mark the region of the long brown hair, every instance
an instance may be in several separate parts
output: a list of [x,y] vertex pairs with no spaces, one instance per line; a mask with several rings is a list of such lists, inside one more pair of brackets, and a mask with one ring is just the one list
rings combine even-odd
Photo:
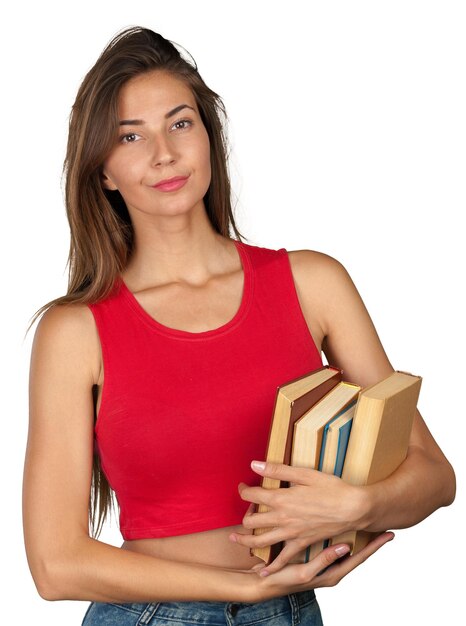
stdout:
[[[102,164],[115,144],[118,134],[118,95],[123,84],[133,77],[155,69],[167,71],[190,87],[210,140],[211,182],[204,199],[207,215],[215,231],[226,237],[230,237],[232,228],[237,239],[245,239],[236,226],[231,205],[231,189],[227,165],[229,149],[225,123],[228,119],[222,99],[205,84],[192,57],[190,62],[183,58],[175,43],[146,28],[132,27],[121,31],[111,40],[82,82],[70,115],[68,142],[64,167],[66,212],[70,227],[70,245],[68,259],[68,293],[45,304],[34,315],[27,332],[39,316],[52,306],[74,303],[86,304],[97,302],[109,295],[119,273],[125,268],[133,250],[133,228],[124,200],[118,191],[103,190],[101,179]],[[99,455],[95,445],[89,506],[89,519],[92,537],[97,538],[112,506],[114,494],[101,467]],[[94,385],[94,408],[97,389]]]

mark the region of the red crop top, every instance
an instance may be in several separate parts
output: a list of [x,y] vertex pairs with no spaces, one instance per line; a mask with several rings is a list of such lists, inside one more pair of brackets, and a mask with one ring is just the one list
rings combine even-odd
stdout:
[[276,394],[278,386],[322,366],[322,360],[309,331],[299,303],[286,248],[275,250],[234,241],[245,273],[241,305],[229,322],[215,329],[196,333],[167,327],[153,319],[141,306],[122,280],[117,279],[111,296],[89,306],[94,316],[102,346],[104,377],[101,405],[95,428],[95,445],[100,455],[102,468],[118,500],[120,532],[125,540],[179,535],[241,524],[249,503],[240,499],[237,483],[260,485],[260,477],[250,469],[252,459],[264,459]]

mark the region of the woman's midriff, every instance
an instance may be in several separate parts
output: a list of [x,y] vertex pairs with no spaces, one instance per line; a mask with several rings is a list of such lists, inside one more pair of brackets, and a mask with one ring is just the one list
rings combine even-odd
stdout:
[[243,525],[220,528],[207,531],[178,536],[158,538],[142,539],[125,541],[120,548],[138,552],[163,559],[195,563],[234,569],[249,569],[258,563],[264,563],[260,558],[250,556],[248,547],[232,542],[229,538],[230,532],[251,533],[243,527]]

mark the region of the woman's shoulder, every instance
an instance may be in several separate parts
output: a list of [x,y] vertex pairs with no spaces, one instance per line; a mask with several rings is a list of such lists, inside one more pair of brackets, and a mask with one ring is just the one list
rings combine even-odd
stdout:
[[328,283],[328,281],[343,280],[347,280],[349,275],[344,265],[338,259],[323,252],[306,249],[287,251],[292,269],[297,278],[301,278],[305,281],[324,283]]
[[94,381],[97,382],[100,370],[101,359],[99,338],[91,310],[86,303],[59,303],[51,306],[41,315],[34,335],[33,350],[42,352],[44,356],[61,353],[69,355],[70,362],[73,362],[75,367],[82,367],[89,370]]
[[93,317],[89,306],[86,304],[74,302],[72,303],[56,303],[51,305],[42,315],[37,325],[36,334],[40,334],[53,337],[55,339],[62,339],[66,341],[71,341],[83,338],[92,331]]
[[346,268],[338,259],[325,253],[307,249],[303,250],[288,251],[291,269],[306,319],[313,320],[314,325],[317,329],[315,333],[325,336],[342,310],[350,311],[361,307],[361,298]]

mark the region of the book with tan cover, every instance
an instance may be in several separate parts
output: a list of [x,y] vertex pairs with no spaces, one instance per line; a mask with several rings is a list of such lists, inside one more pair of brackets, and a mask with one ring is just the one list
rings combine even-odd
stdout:
[[[353,418],[356,406],[356,400],[349,405],[345,406],[343,410],[328,422],[324,429],[318,469],[324,473],[335,475],[341,477],[342,470],[348,441],[349,441]],[[305,551],[299,555],[299,562],[308,562],[317,556],[323,549],[329,545],[329,539],[325,539],[312,544]]]
[[[295,422],[341,381],[342,373],[340,369],[329,366],[325,366],[277,387],[275,402],[267,446],[266,461],[290,465],[291,461],[292,444]],[[280,542],[271,546],[250,549],[251,556],[257,556],[262,559],[268,564],[278,555],[282,548],[284,542]],[[263,488],[271,489],[288,486],[287,482],[262,476],[261,483]],[[254,507],[254,512],[267,512],[270,508],[260,503]],[[253,535],[259,535],[268,532],[269,528],[254,528]]]
[[[292,449],[291,466],[319,470],[320,459],[324,430],[326,425],[355,401],[361,389],[359,385],[341,381],[316,404],[312,407],[295,423]],[[303,550],[295,556],[291,562],[296,563],[306,562],[314,557],[323,548],[323,540]]]
[[296,422],[294,426],[294,434],[292,448],[291,465],[297,467],[304,467],[318,470],[324,429],[328,422],[352,403],[357,397],[362,387],[341,380],[330,392],[300,418]]
[[[383,380],[362,391],[357,404],[342,473],[342,479],[348,483],[360,486],[373,484],[386,478],[395,471],[407,456],[409,441],[422,381],[421,377],[397,371]],[[353,554],[357,553],[379,534],[362,531],[351,531],[337,536],[331,539],[331,545],[346,543],[351,546]]]

